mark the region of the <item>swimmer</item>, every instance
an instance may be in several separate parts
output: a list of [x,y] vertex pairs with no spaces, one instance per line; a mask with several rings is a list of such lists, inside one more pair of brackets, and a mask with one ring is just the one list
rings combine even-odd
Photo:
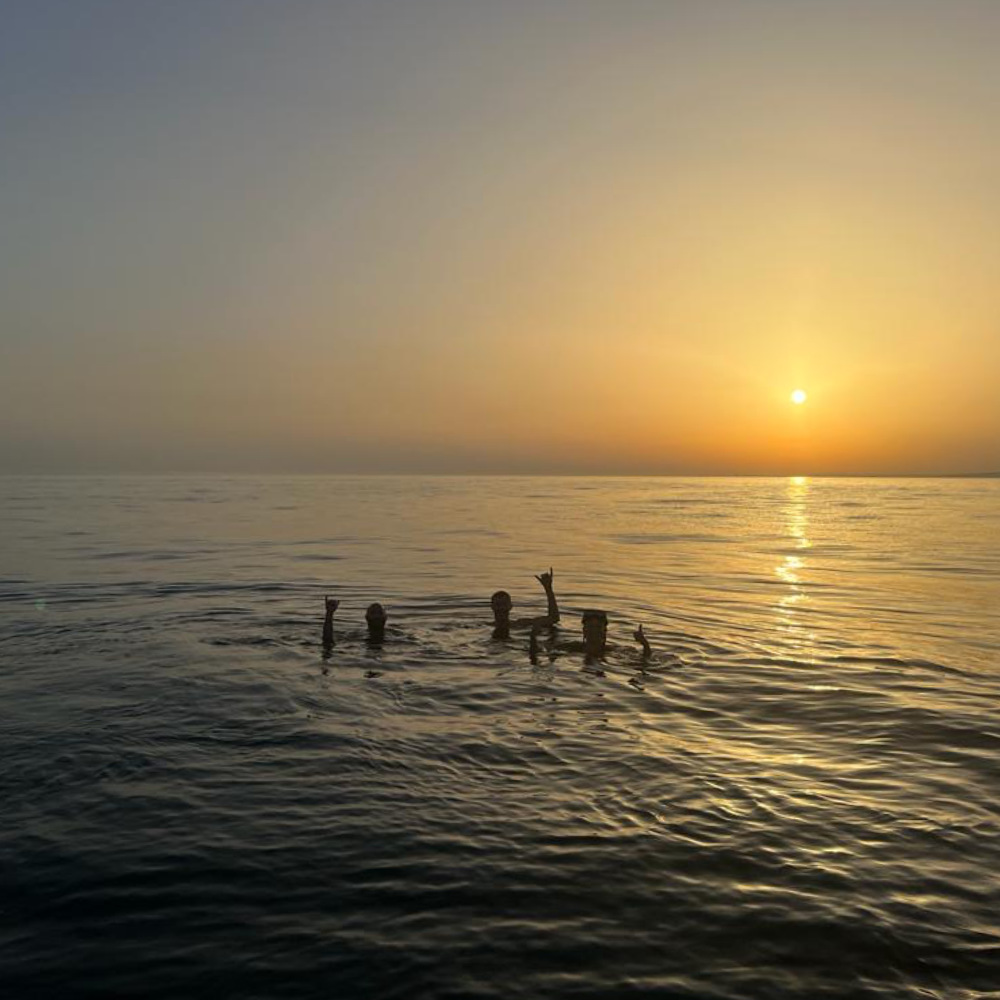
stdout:
[[[385,637],[385,628],[388,615],[383,606],[377,602],[370,605],[366,611],[367,637],[370,642],[381,643]],[[329,650],[333,645],[335,640],[333,622],[334,615],[339,606],[339,600],[325,596],[325,615],[322,633],[322,643],[325,649]]]
[[[558,639],[548,644],[548,651],[553,652],[582,652],[588,661],[604,658],[607,653],[618,648],[613,644],[609,644],[607,638],[608,615],[605,611],[597,609],[586,609],[581,613],[582,640],[560,641]],[[632,636],[642,647],[642,659],[646,662],[652,655],[652,649],[642,625],[638,625]],[[529,647],[529,656],[536,657],[538,652],[537,630],[533,629],[531,643]]]
[[608,617],[606,612],[594,609],[590,609],[582,611],[583,650],[588,657],[599,658],[604,656],[607,650],[607,629]]
[[[607,612],[595,609],[589,609],[582,612],[581,619],[583,640],[561,640],[555,635],[546,645],[546,649],[549,653],[560,652],[584,652],[588,659],[603,657],[608,650],[607,637]],[[536,657],[539,651],[538,634],[545,624],[545,619],[533,621],[529,649],[529,655]]]
[[545,592],[547,601],[547,611],[545,615],[511,620],[512,600],[508,591],[501,590],[494,593],[491,598],[491,605],[494,615],[494,638],[508,638],[510,628],[530,628],[552,626],[560,621],[560,613],[553,586],[554,574],[551,566],[549,572],[535,575]]
[[385,627],[388,616],[387,613],[381,604],[376,602],[371,604],[366,611],[365,615],[368,631],[368,638],[370,642],[376,643],[380,643],[384,640],[385,634]]

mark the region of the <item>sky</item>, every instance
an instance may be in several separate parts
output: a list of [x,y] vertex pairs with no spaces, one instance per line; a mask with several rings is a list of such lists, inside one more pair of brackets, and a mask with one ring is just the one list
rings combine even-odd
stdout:
[[259,0],[0,0],[0,472],[441,472],[665,474],[887,474],[1000,470],[1000,4],[990,0],[358,0],[354,3]]

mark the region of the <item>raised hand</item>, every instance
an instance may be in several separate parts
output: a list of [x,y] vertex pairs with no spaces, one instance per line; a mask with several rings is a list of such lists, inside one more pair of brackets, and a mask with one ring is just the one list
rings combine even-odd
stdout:
[[550,566],[550,570],[546,573],[539,574],[535,577],[543,587],[546,590],[550,590],[553,584],[554,576],[553,570]]
[[334,630],[333,617],[336,610],[339,606],[339,600],[334,599],[327,595],[325,598],[325,603],[326,613],[323,625],[322,639],[324,647],[327,651],[334,644]]
[[642,645],[643,649],[643,658],[649,658],[652,652],[650,644],[643,630],[643,627],[640,623],[634,631],[634,639]]

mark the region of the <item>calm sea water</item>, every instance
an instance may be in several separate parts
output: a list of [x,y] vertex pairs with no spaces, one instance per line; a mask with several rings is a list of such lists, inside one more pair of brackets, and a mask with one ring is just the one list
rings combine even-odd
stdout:
[[[637,479],[256,477],[5,478],[0,478],[0,987],[3,997],[604,998],[1000,997],[1000,481],[974,480]],[[544,607],[534,575],[553,564],[566,633],[576,635],[580,607],[606,607],[617,646],[598,673],[570,653],[529,663],[526,636],[491,640],[488,595],[504,586],[524,614]],[[373,599],[388,605],[391,634],[380,650],[362,640],[362,610]],[[340,640],[328,662],[321,655],[322,596],[340,596]],[[645,673],[629,635],[643,621],[658,655]]]

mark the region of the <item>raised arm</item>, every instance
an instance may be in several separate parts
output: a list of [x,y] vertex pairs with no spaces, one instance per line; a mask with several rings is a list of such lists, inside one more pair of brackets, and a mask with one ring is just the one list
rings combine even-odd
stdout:
[[339,606],[339,600],[325,596],[325,616],[322,635],[322,641],[324,646],[332,646],[334,642],[333,621],[333,617],[335,612]]
[[639,624],[634,633],[634,639],[642,645],[642,658],[645,660],[651,658],[652,654],[652,648],[643,630],[643,626]]
[[550,624],[555,624],[559,622],[560,618],[560,613],[554,591],[553,583],[554,575],[552,567],[547,573],[536,575],[536,578],[542,586],[545,592],[547,600],[547,618]]

